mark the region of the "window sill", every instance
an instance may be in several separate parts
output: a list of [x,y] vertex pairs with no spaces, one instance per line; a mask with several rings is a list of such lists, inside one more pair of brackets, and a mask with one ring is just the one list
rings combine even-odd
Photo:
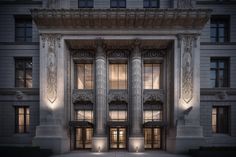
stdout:
[[212,136],[215,137],[230,137],[230,134],[228,133],[212,133]]

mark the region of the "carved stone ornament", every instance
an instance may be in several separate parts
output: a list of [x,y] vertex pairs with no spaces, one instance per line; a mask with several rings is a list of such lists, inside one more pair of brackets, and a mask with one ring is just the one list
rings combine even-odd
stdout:
[[94,58],[94,52],[91,50],[72,50],[72,54],[73,58],[79,58],[83,59],[90,58]]
[[110,50],[106,53],[108,53],[108,57],[113,58],[128,58],[129,54],[129,51],[128,50],[116,49],[114,50]]
[[194,36],[190,35],[186,35],[182,36],[182,44],[183,44],[181,48],[182,50],[182,86],[182,97],[185,102],[188,103],[192,100],[193,96],[193,60],[193,42],[195,42],[195,40]]
[[165,56],[165,51],[164,50],[152,49],[145,49],[147,50],[143,50],[142,53],[142,57],[147,58],[163,57]]
[[72,102],[74,103],[81,102],[93,102],[91,103],[95,102],[93,100],[93,92],[90,90],[73,90],[72,98]]
[[193,8],[193,3],[192,5],[193,0],[177,0],[177,7],[180,8]]
[[217,93],[216,96],[217,97],[222,100],[225,100],[227,97],[228,96],[226,91],[221,91]]
[[163,103],[164,101],[164,94],[163,90],[154,90],[154,91],[152,90],[148,91],[150,90],[145,90],[143,94],[143,103],[151,101],[159,101]]
[[113,90],[109,92],[108,99],[108,103],[112,102],[113,101],[122,101],[128,103],[128,95],[127,91],[122,91],[120,90],[118,91]]
[[45,43],[46,41],[48,46],[47,49],[47,96],[48,100],[52,103],[56,100],[57,96],[57,55],[58,47],[60,47],[60,42],[61,36],[58,34],[43,34],[42,37],[42,44],[43,48],[45,47]]

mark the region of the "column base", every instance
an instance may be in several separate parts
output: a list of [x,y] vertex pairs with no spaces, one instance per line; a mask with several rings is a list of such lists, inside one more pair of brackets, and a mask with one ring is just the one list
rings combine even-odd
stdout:
[[60,154],[66,152],[67,152],[70,150],[69,143],[69,139],[67,136],[67,135],[63,129],[60,125],[41,125],[36,128],[36,136],[34,137],[32,142],[34,146],[38,146],[41,148],[47,149],[51,149],[52,150],[54,154]]
[[129,152],[143,152],[144,150],[144,137],[129,137],[129,145],[128,149],[129,147]]
[[108,141],[107,137],[93,137],[92,140],[92,151],[97,152],[107,152],[108,150],[108,143],[107,139]]
[[[199,146],[204,146],[205,143],[204,138],[202,134],[202,127],[200,126],[190,126],[180,125],[182,126],[177,126],[177,127],[176,131],[176,136],[168,137],[167,140],[167,150],[168,152],[177,153],[186,153],[190,150],[188,149],[195,149],[201,147]],[[175,134],[171,134],[174,135],[175,135]]]

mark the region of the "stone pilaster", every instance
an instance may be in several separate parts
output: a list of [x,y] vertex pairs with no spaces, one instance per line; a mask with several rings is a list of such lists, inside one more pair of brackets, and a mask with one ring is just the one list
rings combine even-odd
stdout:
[[144,149],[144,140],[142,132],[142,67],[141,52],[139,47],[140,45],[140,41],[136,40],[134,44],[134,48],[132,53],[131,54],[131,107],[131,113],[130,111],[131,118],[131,122],[129,142],[129,151],[139,151],[143,151]]
[[64,95],[65,97],[65,84],[64,84],[66,77],[58,77],[61,76],[67,76],[63,73],[65,72],[64,68],[64,60],[65,56],[63,48],[65,47],[61,43],[61,35],[57,34],[42,34],[40,38],[40,125],[36,129],[36,135],[33,140],[33,144],[41,147],[42,148],[46,148],[51,149],[55,153],[60,153],[64,152],[69,151],[69,140],[64,126],[65,124],[65,118],[64,114],[65,102]]
[[97,48],[95,61],[96,69],[95,75],[96,81],[96,90],[95,88],[96,94],[96,105],[95,103],[96,108],[95,115],[96,113],[95,120],[95,131],[93,139],[93,143],[92,150],[95,151],[107,151],[107,146],[106,127],[106,82],[107,78],[106,73],[106,54],[103,48],[103,43],[101,39],[99,39],[95,42],[97,42]]
[[200,125],[200,52],[199,35],[195,34],[179,34],[178,37],[178,46],[176,52],[177,59],[175,63],[175,68],[179,73],[175,78],[175,86],[177,92],[174,93],[176,99],[175,100],[176,125],[174,139],[174,147],[170,149],[167,148],[167,150],[177,152],[182,152],[186,151],[191,148],[196,148],[204,144],[202,129]]

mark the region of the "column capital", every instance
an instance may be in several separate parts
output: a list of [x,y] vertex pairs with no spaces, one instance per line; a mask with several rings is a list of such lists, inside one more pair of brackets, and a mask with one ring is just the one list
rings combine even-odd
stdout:
[[131,59],[140,59],[141,57],[141,50],[140,52],[141,41],[139,39],[135,39],[132,45],[133,49],[132,53],[131,54]]
[[61,34],[57,33],[42,33],[40,34],[42,45],[42,47],[45,48],[45,43],[48,42],[46,43],[50,46],[54,45],[53,46],[57,44],[59,48],[61,45]]

